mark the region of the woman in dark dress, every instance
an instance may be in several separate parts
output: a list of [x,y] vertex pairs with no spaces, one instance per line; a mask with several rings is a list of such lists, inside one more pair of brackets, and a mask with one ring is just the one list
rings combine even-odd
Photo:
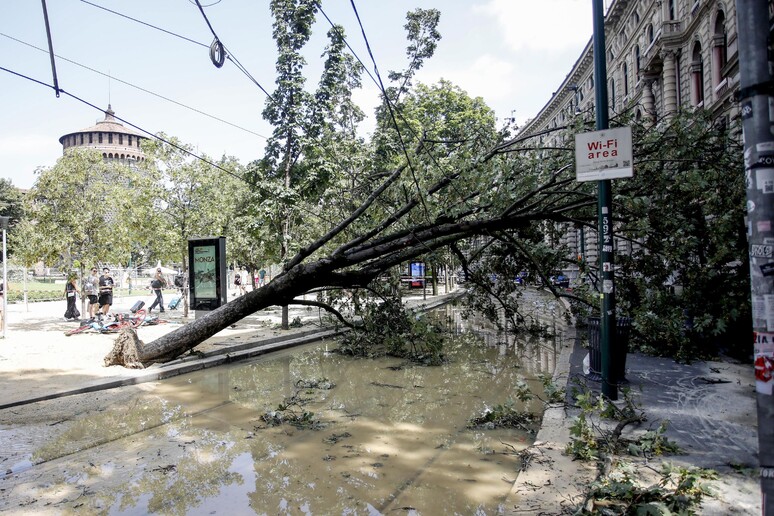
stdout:
[[80,295],[77,285],[77,275],[74,273],[70,273],[67,278],[67,282],[65,286],[65,294],[67,305],[64,316],[66,320],[75,320],[79,318],[81,314],[77,308],[76,303],[77,300]]

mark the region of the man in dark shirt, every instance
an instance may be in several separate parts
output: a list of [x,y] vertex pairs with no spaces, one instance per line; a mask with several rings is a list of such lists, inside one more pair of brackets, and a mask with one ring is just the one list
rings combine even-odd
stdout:
[[113,291],[114,281],[111,275],[109,267],[103,267],[103,273],[98,279],[99,287],[99,299],[98,301],[102,316],[107,316],[113,301]]

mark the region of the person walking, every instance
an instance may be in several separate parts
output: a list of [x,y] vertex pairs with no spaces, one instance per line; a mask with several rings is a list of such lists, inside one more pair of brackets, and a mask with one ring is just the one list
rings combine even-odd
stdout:
[[76,306],[76,301],[81,294],[77,286],[77,275],[72,271],[68,276],[64,294],[66,298],[66,311],[64,316],[67,321],[80,319],[80,313]]
[[245,286],[243,285],[240,273],[236,272],[234,278],[234,285],[235,285],[237,289],[237,293],[236,295],[240,296],[246,293]]
[[108,314],[113,301],[113,294],[114,280],[111,275],[110,269],[107,267],[103,267],[103,273],[99,278],[98,282],[99,288],[99,295],[98,302],[99,306],[98,315],[106,317]]
[[258,274],[259,274],[259,281],[258,286],[261,287],[265,285],[265,279],[266,273],[265,268],[261,267]]
[[97,276],[98,270],[95,266],[90,270],[90,274],[85,279],[83,286],[83,291],[89,301],[88,309],[90,318],[94,318],[96,315],[99,307],[98,300],[98,284],[99,280]]
[[162,314],[165,310],[164,305],[162,289],[166,285],[166,281],[163,277],[162,272],[160,268],[158,268],[154,277],[151,282],[151,287],[156,296],[156,298],[149,308],[148,313],[150,314],[154,307],[159,306],[159,310]]

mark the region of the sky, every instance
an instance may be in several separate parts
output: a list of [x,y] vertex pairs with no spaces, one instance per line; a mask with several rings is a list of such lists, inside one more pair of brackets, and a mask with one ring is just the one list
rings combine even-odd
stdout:
[[[211,25],[231,56],[247,70],[255,82],[228,60],[218,69],[211,63],[208,48],[214,37],[194,0],[46,0],[59,87],[81,101],[63,93],[57,99],[54,89],[29,80],[54,85],[41,1],[0,0],[0,68],[0,124],[0,176],[25,189],[34,186],[38,167],[51,167],[62,154],[60,136],[92,126],[103,117],[109,103],[117,116],[146,131],[174,136],[210,157],[233,156],[245,164],[260,157],[271,128],[261,117],[267,96],[257,84],[270,92],[274,91],[276,48],[271,36],[272,26],[268,0],[200,0]],[[480,97],[495,111],[499,125],[514,117],[519,124],[535,116],[556,91],[592,36],[592,0],[322,0],[323,10],[333,22],[344,26],[348,42],[369,70],[374,70],[352,5],[356,8],[379,71],[385,82],[389,71],[405,69],[405,13],[416,8],[435,8],[441,12],[439,30],[442,36],[434,57],[419,71],[416,81],[431,84],[446,78],[474,97]],[[305,51],[307,86],[312,91],[318,82],[329,22],[319,15]],[[377,86],[364,74],[363,87],[352,94],[365,113],[372,114],[380,98]],[[372,116],[363,124],[364,137],[374,125]]]

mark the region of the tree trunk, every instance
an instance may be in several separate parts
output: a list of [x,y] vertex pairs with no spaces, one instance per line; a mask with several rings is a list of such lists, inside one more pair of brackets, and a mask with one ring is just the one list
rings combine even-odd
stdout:
[[172,332],[146,344],[137,342],[124,336],[105,359],[105,365],[123,365],[129,367],[136,367],[156,362],[169,360],[190,350],[219,331],[264,308],[281,304],[286,307],[297,295],[324,284],[321,280],[325,275],[318,272],[313,263],[312,266],[297,267],[292,271],[279,276],[265,287],[238,297],[206,315],[191,322]]

